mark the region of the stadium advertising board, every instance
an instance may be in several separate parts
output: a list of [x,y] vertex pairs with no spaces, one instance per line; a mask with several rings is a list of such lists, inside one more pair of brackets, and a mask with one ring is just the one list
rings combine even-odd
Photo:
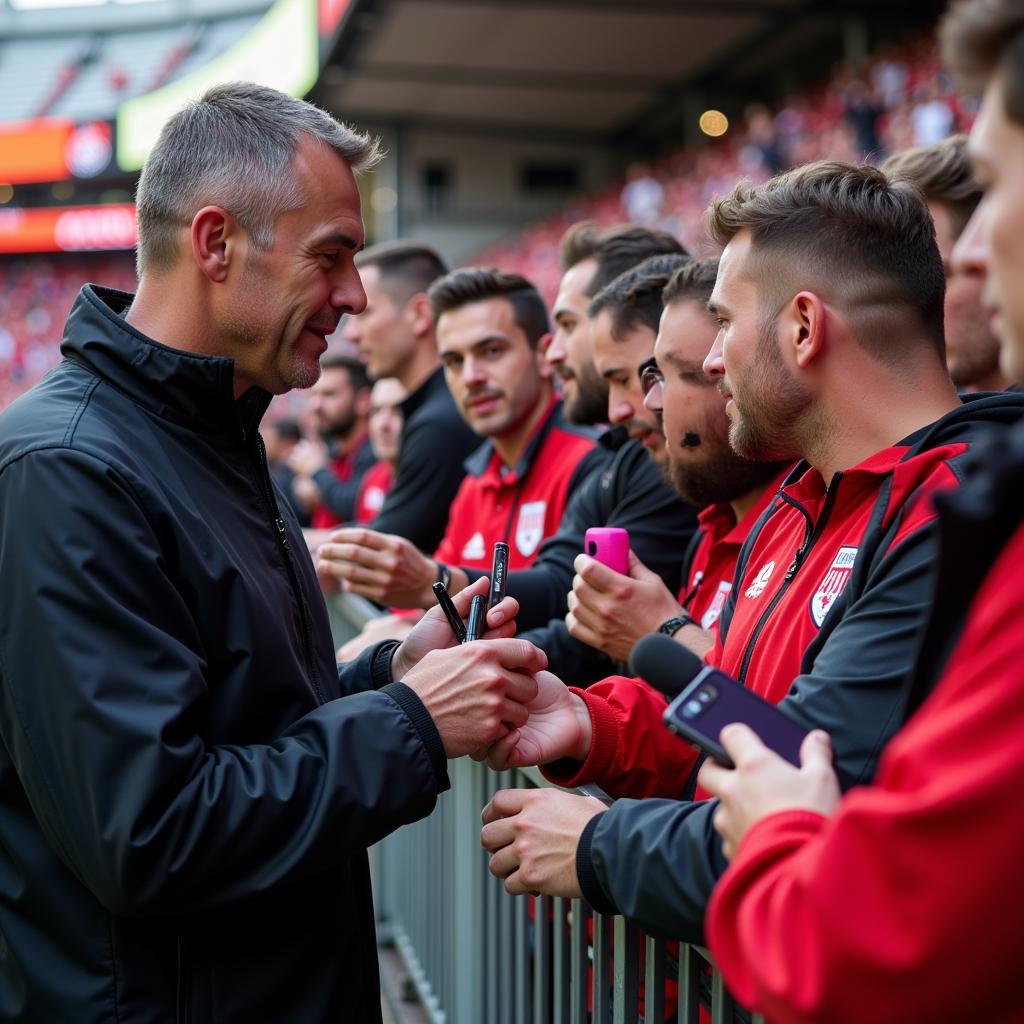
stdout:
[[319,66],[316,0],[277,0],[264,17],[246,35],[209,64],[153,92],[122,104],[117,113],[117,164],[126,172],[139,170],[168,118],[188,102],[197,98],[210,86],[231,81],[254,81],[296,96],[304,96],[316,82]]
[[33,120],[0,125],[0,182],[11,185],[61,181],[73,178],[83,179],[95,177],[110,168],[113,151],[113,130],[111,122],[99,121],[80,124],[65,118],[41,118]]
[[52,208],[0,208],[0,253],[30,253],[88,251],[102,251],[133,248],[136,241],[135,207],[131,204],[100,205]]

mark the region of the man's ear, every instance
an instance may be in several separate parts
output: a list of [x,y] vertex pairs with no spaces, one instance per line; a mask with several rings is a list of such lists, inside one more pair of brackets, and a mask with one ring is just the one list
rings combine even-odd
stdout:
[[808,290],[796,293],[779,314],[777,325],[782,346],[799,368],[805,369],[822,356],[825,349],[827,313],[825,302],[816,294]]
[[434,318],[427,295],[421,292],[414,295],[408,300],[403,311],[403,316],[407,318],[411,330],[417,337],[421,337],[431,332],[434,327]]
[[222,283],[226,280],[231,262],[238,259],[238,250],[242,240],[242,231],[232,216],[223,208],[213,205],[202,208],[193,218],[190,229],[191,248],[194,261],[205,276],[214,283]]
[[536,345],[536,351],[537,363],[540,375],[542,379],[552,379],[554,372],[554,367],[547,361],[546,354],[554,337],[553,333],[549,332],[539,338]]

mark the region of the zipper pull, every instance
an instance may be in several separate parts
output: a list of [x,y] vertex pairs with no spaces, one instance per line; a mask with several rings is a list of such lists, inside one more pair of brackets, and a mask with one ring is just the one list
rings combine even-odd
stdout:
[[785,574],[784,580],[788,582],[791,580],[797,571],[801,563],[805,553],[803,547],[797,551],[793,561],[788,568]]
[[289,542],[287,534],[285,522],[281,516],[275,519],[275,524],[278,534],[279,540],[286,551],[289,547]]

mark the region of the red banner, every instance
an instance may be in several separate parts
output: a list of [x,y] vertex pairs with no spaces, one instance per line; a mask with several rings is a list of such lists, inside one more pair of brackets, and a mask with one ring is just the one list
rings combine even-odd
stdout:
[[0,253],[20,253],[74,251],[107,251],[133,248],[136,241],[135,208],[131,203],[77,207],[0,209]]

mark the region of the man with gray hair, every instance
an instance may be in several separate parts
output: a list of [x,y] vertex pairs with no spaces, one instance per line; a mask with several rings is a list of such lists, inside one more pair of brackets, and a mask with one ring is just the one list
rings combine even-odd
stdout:
[[[0,826],[0,1019],[97,1022],[202,1021],[380,1021],[380,999],[366,848],[394,829],[427,814],[448,782],[445,760],[480,748],[523,721],[544,655],[513,634],[516,603],[510,598],[489,612],[487,640],[458,648],[440,611],[430,612],[403,643],[378,644],[349,666],[336,666],[326,612],[295,518],[271,483],[258,426],[272,395],[315,383],[326,342],[342,314],[362,311],[366,300],[354,259],[364,240],[355,173],[378,159],[376,143],[308,104],[260,86],[217,86],[168,121],[138,183],[140,285],[136,296],[84,286],[67,322],[59,367],[0,417]],[[454,597],[463,616],[483,581]]]

